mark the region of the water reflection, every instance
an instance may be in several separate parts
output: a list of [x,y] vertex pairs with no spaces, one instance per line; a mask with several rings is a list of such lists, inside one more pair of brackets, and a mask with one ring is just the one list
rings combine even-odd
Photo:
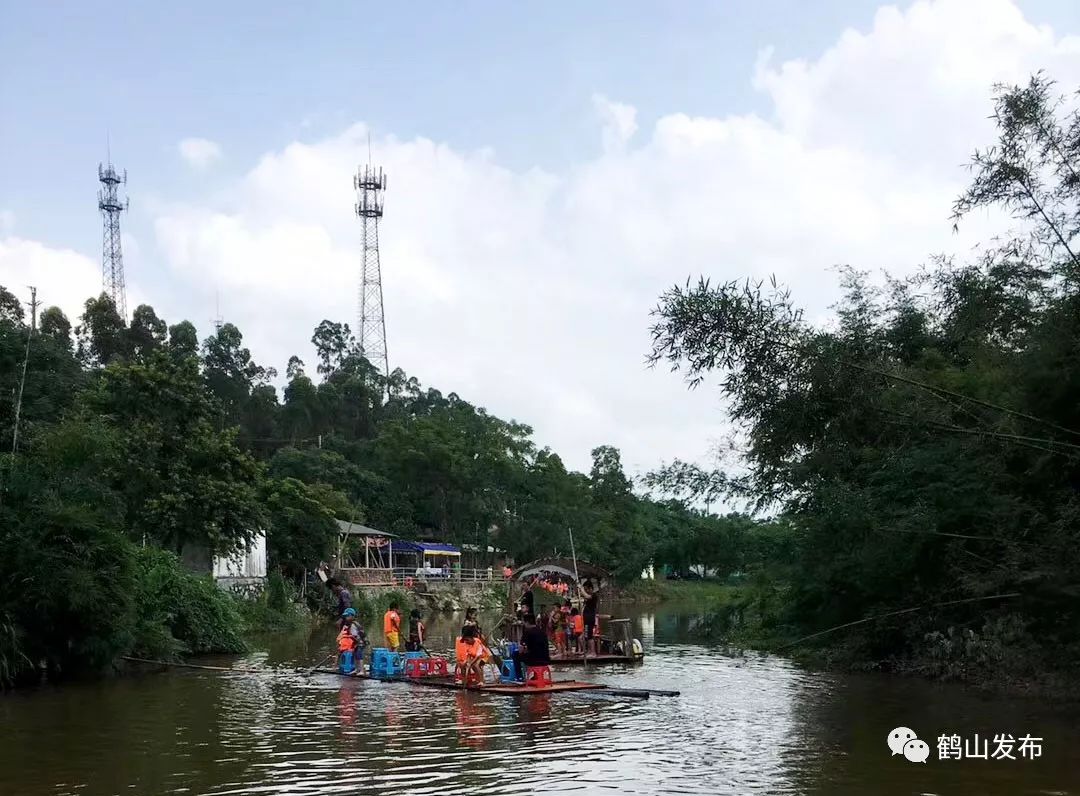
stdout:
[[[1041,703],[985,698],[959,689],[877,677],[841,677],[804,672],[783,659],[755,654],[729,654],[689,642],[696,611],[668,607],[633,617],[633,625],[648,649],[645,665],[563,670],[557,673],[629,687],[681,688],[681,698],[634,701],[587,692],[514,698],[345,679],[306,671],[333,648],[332,630],[311,638],[273,639],[259,653],[219,664],[265,668],[265,674],[226,674],[183,670],[0,698],[0,792],[6,796],[186,793],[227,796],[263,794],[462,793],[510,794],[542,792],[685,794],[708,793],[949,794],[1080,793],[1080,723],[1077,711]],[[898,723],[930,736],[950,728],[961,733],[1028,732],[1047,738],[1042,760],[1008,763],[984,761],[914,764],[889,756],[883,738]],[[433,647],[449,648],[460,618],[436,618],[430,623]]]

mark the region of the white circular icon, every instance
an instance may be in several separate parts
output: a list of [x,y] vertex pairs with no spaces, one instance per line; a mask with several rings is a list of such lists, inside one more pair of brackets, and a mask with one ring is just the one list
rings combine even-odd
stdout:
[[918,739],[913,739],[906,743],[903,750],[903,754],[908,761],[913,762],[925,763],[929,755],[929,747],[925,742]]
[[888,734],[888,745],[893,755],[903,754],[905,745],[910,741],[917,739],[916,733],[910,729],[905,727],[897,727]]

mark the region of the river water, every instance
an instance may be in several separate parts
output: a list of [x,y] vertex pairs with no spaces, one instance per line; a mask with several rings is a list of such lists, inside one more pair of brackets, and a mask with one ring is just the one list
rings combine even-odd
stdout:
[[[881,676],[842,676],[808,672],[779,657],[732,652],[694,642],[697,609],[671,605],[629,614],[647,653],[643,665],[559,670],[557,678],[579,677],[626,687],[682,690],[681,697],[636,700],[585,693],[519,697],[441,691],[297,672],[296,667],[312,666],[332,649],[332,630],[269,640],[247,656],[202,660],[206,664],[261,669],[257,674],[178,669],[0,697],[0,793],[4,796],[138,794],[252,795],[257,794],[486,794],[551,793],[732,794],[1080,794],[1080,707],[987,696],[958,687]],[[979,750],[973,734],[985,738],[1004,733],[1042,738],[1037,759],[938,759],[937,736],[956,734]],[[920,764],[890,753],[886,741],[889,731],[902,724],[930,745],[930,759]],[[433,619],[431,648],[448,647],[457,617]]]

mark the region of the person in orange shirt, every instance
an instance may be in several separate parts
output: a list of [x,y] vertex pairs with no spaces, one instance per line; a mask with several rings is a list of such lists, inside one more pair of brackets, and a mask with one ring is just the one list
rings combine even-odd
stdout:
[[584,618],[580,613],[578,608],[574,607],[571,611],[570,619],[572,628],[571,639],[575,646],[579,654],[584,654],[585,648],[585,640],[584,636],[585,630]]
[[398,651],[400,647],[400,639],[401,617],[397,602],[391,602],[389,609],[384,615],[384,634],[387,647],[392,651]]
[[[466,625],[462,628],[462,632],[455,646],[456,659],[455,674],[455,683],[459,685],[469,685],[480,688],[484,683],[483,671],[486,649],[478,637],[478,629],[476,625]],[[472,677],[476,672],[477,678]]]

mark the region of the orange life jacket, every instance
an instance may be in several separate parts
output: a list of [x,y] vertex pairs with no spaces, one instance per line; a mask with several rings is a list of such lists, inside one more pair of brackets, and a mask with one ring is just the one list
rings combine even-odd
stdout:
[[583,633],[585,628],[584,624],[584,620],[583,615],[579,614],[573,617],[573,632],[577,634]]
[[353,651],[355,646],[355,640],[352,636],[350,626],[347,626],[341,630],[337,638],[339,649],[340,652]]
[[384,634],[396,633],[400,631],[400,616],[395,610],[388,610],[384,616]]

